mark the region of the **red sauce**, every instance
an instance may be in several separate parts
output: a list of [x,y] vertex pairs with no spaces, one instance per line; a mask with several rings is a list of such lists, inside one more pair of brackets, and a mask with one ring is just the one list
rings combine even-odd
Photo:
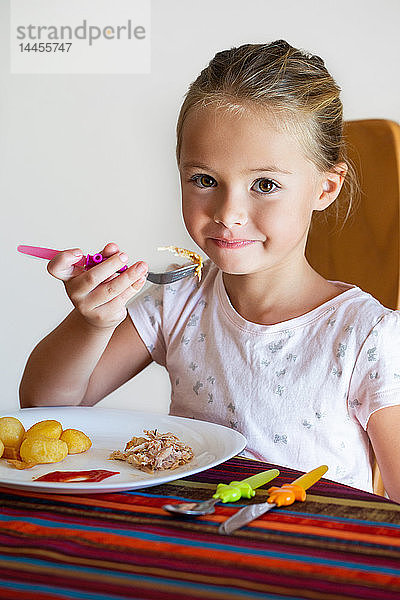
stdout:
[[120,473],[99,469],[98,470],[80,471],[55,471],[33,479],[36,481],[59,482],[99,482],[107,478]]

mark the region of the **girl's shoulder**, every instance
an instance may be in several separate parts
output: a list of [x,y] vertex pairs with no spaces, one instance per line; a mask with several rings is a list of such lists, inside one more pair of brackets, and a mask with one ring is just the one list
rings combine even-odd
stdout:
[[335,314],[336,319],[344,320],[351,327],[350,321],[359,325],[364,325],[363,329],[367,332],[371,332],[377,325],[381,330],[393,328],[400,335],[400,311],[384,306],[376,297],[357,286],[339,281],[331,281],[330,283],[338,286],[343,291],[330,302],[331,309]]

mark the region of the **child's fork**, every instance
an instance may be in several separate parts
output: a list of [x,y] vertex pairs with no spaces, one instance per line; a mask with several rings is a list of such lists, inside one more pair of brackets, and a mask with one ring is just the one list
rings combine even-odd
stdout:
[[172,283],[186,277],[194,275],[198,264],[191,264],[180,268],[165,272],[158,273],[148,272],[147,279],[151,282],[155,284],[159,284],[163,285]]
[[[186,277],[194,275],[196,269],[198,265],[196,264],[191,264],[174,270],[158,273],[148,272],[147,279],[154,284],[161,284],[163,285],[172,283]],[[61,251],[52,249],[40,247],[19,245],[17,249],[19,252],[40,258],[51,260]],[[89,269],[103,261],[104,259],[101,253],[98,253],[93,255],[88,255],[82,259],[82,268]],[[123,266],[118,272],[122,272],[127,269],[127,266]]]

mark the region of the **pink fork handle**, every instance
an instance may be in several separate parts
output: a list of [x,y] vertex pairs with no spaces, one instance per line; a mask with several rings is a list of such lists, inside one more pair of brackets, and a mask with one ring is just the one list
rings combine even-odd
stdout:
[[61,251],[52,249],[32,246],[18,245],[17,249],[19,252],[40,258],[51,260]]
[[[33,246],[19,245],[16,249],[20,252],[32,256],[45,259],[50,260],[62,251],[58,250]],[[98,264],[104,260],[104,258],[101,253],[98,253],[93,255],[88,254],[87,256],[83,256],[83,258],[75,264],[79,266],[83,266],[87,270]],[[126,265],[116,272],[120,273],[126,270],[128,268]]]

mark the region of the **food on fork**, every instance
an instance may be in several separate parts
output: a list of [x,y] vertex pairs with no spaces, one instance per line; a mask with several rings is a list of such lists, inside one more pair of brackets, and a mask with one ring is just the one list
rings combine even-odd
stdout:
[[2,417],[0,421],[0,457],[6,458],[8,463],[19,470],[31,468],[38,464],[47,464],[64,460],[68,454],[83,453],[91,447],[91,440],[87,435],[77,429],[67,429],[63,431],[61,423],[55,420],[44,420],[34,424],[26,431],[21,422],[16,417]]
[[156,248],[160,251],[167,250],[174,253],[175,255],[180,256],[187,258],[194,263],[198,263],[195,271],[199,281],[201,280],[201,275],[203,263],[202,257],[198,254],[192,251],[174,246],[167,246],[163,247]]
[[143,430],[147,437],[133,437],[126,445],[125,452],[117,450],[110,455],[110,459],[122,460],[127,462],[136,468],[146,472],[152,474],[157,470],[175,469],[180,466],[189,462],[194,456],[193,450],[172,433],[158,433],[156,428],[155,430]]

